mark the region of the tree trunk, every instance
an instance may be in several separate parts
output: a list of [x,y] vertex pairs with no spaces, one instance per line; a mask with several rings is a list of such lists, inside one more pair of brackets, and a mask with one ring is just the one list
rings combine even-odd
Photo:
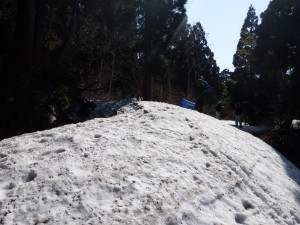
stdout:
[[68,27],[66,28],[66,32],[61,45],[60,46],[56,54],[56,57],[54,58],[58,59],[62,56],[68,44],[75,27],[75,25],[77,14],[78,2],[77,0],[73,0],[72,3],[72,13]]
[[35,22],[34,33],[33,52],[33,64],[35,68],[39,67],[40,66],[40,62],[41,54],[43,43],[43,37],[45,29],[44,30],[45,25],[46,15],[46,4],[45,0],[36,0],[36,11]]
[[102,50],[100,54],[101,54],[101,55],[100,70],[98,74],[98,79],[97,77],[98,84],[97,87],[98,85],[97,97],[100,93],[100,88],[102,85],[101,86],[102,77],[103,63]]
[[33,40],[34,34],[35,12],[35,1],[31,0],[18,0],[18,11],[16,28],[15,35],[16,41],[15,50],[15,54],[17,66],[19,70],[26,73],[30,73],[32,67],[33,57]]
[[174,100],[170,98],[172,98],[172,88],[171,75],[172,74],[168,73],[168,100],[170,101]]
[[150,101],[152,97],[152,93],[151,88],[152,90],[152,79],[150,69],[146,64],[144,67],[144,71],[143,73],[144,77],[143,94],[143,100],[148,101]]
[[144,59],[143,74],[144,78],[143,87],[143,100],[148,101],[152,100],[152,80],[151,61],[151,51],[152,47],[151,42],[152,42],[151,23],[152,19],[151,18],[151,9],[150,4],[151,6],[151,1],[148,1],[148,2],[145,9],[145,16],[144,45]]
[[191,84],[191,78],[190,73],[191,75],[192,67],[190,66],[189,57],[188,59],[188,69],[187,80],[188,78],[187,85],[187,96],[190,96]]
[[115,36],[116,40],[114,42],[114,47],[112,55],[113,55],[111,67],[111,77],[109,86],[108,99],[109,99],[111,94],[112,84],[114,77],[114,72],[116,59],[117,43],[116,44],[117,40],[118,37]]
[[[194,68],[194,57],[192,57],[192,60],[190,60],[190,56],[189,54],[188,61],[188,69],[187,73],[188,71],[187,78],[188,79],[187,86],[187,96],[190,96],[191,94],[192,87],[191,86],[192,82],[191,84],[191,74]],[[191,61],[191,63],[189,62]]]

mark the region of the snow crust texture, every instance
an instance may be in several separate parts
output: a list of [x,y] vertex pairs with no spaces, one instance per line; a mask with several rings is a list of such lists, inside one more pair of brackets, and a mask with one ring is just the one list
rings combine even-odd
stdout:
[[163,103],[149,102],[135,102],[122,108],[115,117],[96,119],[80,123],[6,139],[0,142],[0,225],[63,224],[125,224],[132,225],[136,224],[151,225],[157,224],[172,225],[206,225],[236,224],[263,225],[269,224],[291,225],[300,224],[300,171],[276,150],[250,134],[235,128],[225,123],[198,112]]

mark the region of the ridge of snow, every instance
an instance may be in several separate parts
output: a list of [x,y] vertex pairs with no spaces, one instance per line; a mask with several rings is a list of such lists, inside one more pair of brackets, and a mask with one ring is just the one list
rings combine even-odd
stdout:
[[165,103],[149,102],[135,102],[120,109],[116,117],[96,119],[40,132],[36,132],[7,139],[0,142],[0,224],[25,224],[158,224],[174,225],[185,224],[252,224],[300,224],[300,171],[282,155],[258,138],[204,114]]

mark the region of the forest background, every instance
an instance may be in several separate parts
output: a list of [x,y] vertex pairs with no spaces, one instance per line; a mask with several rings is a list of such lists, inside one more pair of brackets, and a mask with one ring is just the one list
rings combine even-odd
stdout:
[[[300,118],[300,49],[300,2],[296,0],[272,0],[265,12],[261,14],[260,25],[254,8],[250,6],[240,33],[240,38],[233,59],[234,71],[225,69],[221,72],[207,43],[206,34],[200,21],[192,25],[188,24],[185,6],[188,0],[68,0],[64,1],[54,0],[1,0],[0,7],[0,140],[12,136],[62,125],[66,123],[62,118],[63,110],[79,102],[84,98],[92,99],[113,100],[140,97],[147,101],[160,101],[175,104],[182,98],[192,99],[191,92],[197,76],[203,75],[214,91],[208,96],[207,105],[213,105],[220,99],[231,109],[239,101],[244,105],[246,122],[251,125],[264,124],[269,125],[272,129],[261,137],[284,154],[296,164],[300,166],[300,130],[290,129],[292,121]],[[49,114],[54,114],[57,119],[55,123],[49,120]]]

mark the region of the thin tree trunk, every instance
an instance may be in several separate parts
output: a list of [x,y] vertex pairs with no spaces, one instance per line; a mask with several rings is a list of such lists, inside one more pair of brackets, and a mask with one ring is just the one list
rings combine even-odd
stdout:
[[187,79],[188,77],[187,88],[187,96],[189,96],[190,90],[190,84],[191,86],[190,81],[190,74],[192,70],[190,68],[189,58],[188,60],[188,75]]
[[35,68],[39,66],[40,64],[41,52],[43,44],[43,37],[45,29],[44,30],[45,25],[46,15],[46,4],[45,0],[36,0],[37,7],[36,7],[35,26],[34,33],[33,52],[33,64]]
[[71,36],[72,32],[73,31],[75,26],[76,16],[78,4],[77,0],[73,0],[72,5],[72,13],[68,28],[67,29],[65,36],[62,43],[57,52],[56,57],[58,60],[63,53],[65,49],[66,48]]
[[171,81],[171,77],[169,72],[168,77],[168,93],[169,91],[168,96],[168,100],[170,101],[172,96],[172,92]]
[[109,99],[111,94],[112,84],[114,77],[114,73],[116,58],[116,51],[117,45],[116,40],[114,44],[113,54],[112,54],[113,56],[111,68],[111,77],[109,86],[108,99]]
[[103,59],[102,54],[101,52],[101,57],[100,70],[98,74],[98,90],[97,95],[99,95],[100,91],[100,86],[102,78],[103,63]]
[[16,60],[18,68],[24,72],[30,73],[32,67],[33,53],[32,51],[33,49],[34,25],[35,21],[35,1],[31,0],[18,0],[18,12],[16,28],[16,51],[15,49]]
[[143,73],[144,77],[143,94],[143,100],[148,101],[150,101],[152,97],[151,98],[152,94],[151,92],[152,88],[151,86],[152,78],[151,76],[150,67],[146,65],[144,67],[144,71]]
[[145,11],[145,21],[144,40],[145,38],[144,47],[144,59],[143,74],[144,78],[143,87],[143,99],[146,101],[150,101],[152,97],[152,79],[151,64],[150,66],[151,60],[151,52],[152,46],[151,42],[152,38],[151,27],[151,12],[151,1],[148,1]]
[[192,65],[190,65],[190,59],[188,59],[188,77],[187,92],[187,96],[190,96],[191,90],[192,89],[191,86],[191,74],[194,68],[194,59],[193,57]]

